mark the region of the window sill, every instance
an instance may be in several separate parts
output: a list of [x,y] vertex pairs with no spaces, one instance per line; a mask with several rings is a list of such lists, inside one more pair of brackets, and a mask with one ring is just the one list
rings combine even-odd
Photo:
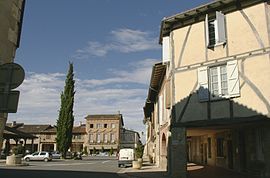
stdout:
[[226,44],[226,42],[220,42],[212,45],[210,45],[206,48],[211,49],[212,49],[216,47],[222,46]]

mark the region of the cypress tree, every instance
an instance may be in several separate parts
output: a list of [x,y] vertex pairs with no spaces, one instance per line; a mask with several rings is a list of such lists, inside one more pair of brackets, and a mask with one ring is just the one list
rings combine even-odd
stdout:
[[62,153],[62,157],[65,158],[66,154],[72,143],[72,132],[74,120],[73,110],[74,100],[75,91],[74,90],[74,86],[75,82],[73,78],[74,77],[73,68],[73,63],[69,63],[69,68],[68,73],[66,77],[64,90],[61,94],[61,105],[57,122],[57,139],[56,137],[57,149]]

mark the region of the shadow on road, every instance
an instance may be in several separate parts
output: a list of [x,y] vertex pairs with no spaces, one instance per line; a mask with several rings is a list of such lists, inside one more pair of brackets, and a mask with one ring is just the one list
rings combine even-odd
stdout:
[[0,171],[0,177],[3,178],[49,178],[87,178],[91,177],[96,178],[119,178],[118,174],[117,173],[93,172],[88,172],[72,171],[64,170],[66,171],[60,170],[28,170],[12,169],[6,168],[8,169],[1,168]]

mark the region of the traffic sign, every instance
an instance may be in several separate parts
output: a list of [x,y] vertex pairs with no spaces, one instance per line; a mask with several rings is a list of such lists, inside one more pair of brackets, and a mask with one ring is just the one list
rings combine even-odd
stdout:
[[15,113],[17,112],[19,96],[20,92],[18,91],[11,91],[7,92],[0,92],[0,113]]
[[0,65],[0,89],[9,90],[17,88],[23,81],[25,76],[25,74],[24,70],[19,64],[13,63],[5,63],[7,64]]

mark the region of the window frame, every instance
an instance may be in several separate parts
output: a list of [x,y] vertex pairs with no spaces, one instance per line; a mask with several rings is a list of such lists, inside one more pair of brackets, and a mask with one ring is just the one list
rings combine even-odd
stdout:
[[[206,14],[205,21],[205,26],[206,44],[207,48],[213,48],[217,46],[224,45],[227,41],[226,25],[224,24],[226,23],[225,16],[222,12],[218,11],[216,11],[215,16],[210,18],[209,19],[208,14]],[[212,36],[210,36],[211,34],[214,35],[214,43],[213,44],[213,40],[210,40]],[[210,35],[210,28],[213,27],[214,29],[214,30]]]
[[[230,98],[228,87],[228,81],[229,83],[228,74],[227,65],[226,63],[222,63],[224,64],[220,64],[211,66],[208,67],[208,85],[210,97],[210,100],[217,100],[226,99]],[[214,96],[212,90],[213,92],[212,83],[212,76],[211,69],[214,69],[212,68],[217,68],[217,75],[218,91],[218,95],[216,96]],[[224,67],[225,65],[226,71],[226,80],[227,90],[225,96],[222,92],[222,90],[225,90],[222,87],[221,67]]]

